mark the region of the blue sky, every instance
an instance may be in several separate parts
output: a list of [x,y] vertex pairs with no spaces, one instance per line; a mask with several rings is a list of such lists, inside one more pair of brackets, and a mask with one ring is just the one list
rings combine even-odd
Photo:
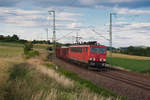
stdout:
[[[21,38],[31,40],[37,39],[38,40],[42,40],[46,39],[46,28],[50,29],[49,30],[49,38],[51,41],[52,35],[52,16],[48,15],[48,10],[56,10],[56,35],[60,42],[65,43],[70,43],[75,42],[75,37],[77,32],[82,37],[81,41],[91,41],[96,40],[101,43],[105,45],[109,45],[108,39],[109,37],[109,16],[110,12],[118,14],[115,16],[113,16],[113,46],[128,46],[132,45],[137,46],[143,45],[150,46],[150,7],[150,0],[31,0],[0,0],[0,35],[10,35],[17,34]],[[66,36],[63,38],[61,37]]]

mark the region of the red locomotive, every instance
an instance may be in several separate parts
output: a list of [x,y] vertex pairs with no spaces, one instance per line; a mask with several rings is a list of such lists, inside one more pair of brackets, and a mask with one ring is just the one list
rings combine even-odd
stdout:
[[99,67],[97,68],[105,67],[106,59],[106,48],[107,50],[106,46],[100,45],[72,45],[68,47],[61,46],[63,47],[56,47],[56,56],[61,58],[78,62],[86,64],[88,64],[93,67]]

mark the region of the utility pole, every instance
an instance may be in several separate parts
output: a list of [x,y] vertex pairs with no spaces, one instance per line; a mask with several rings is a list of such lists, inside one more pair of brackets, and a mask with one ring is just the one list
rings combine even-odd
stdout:
[[79,39],[83,38],[78,36],[78,32],[77,31],[76,38],[76,43],[78,44],[79,43]]
[[76,34],[76,43],[78,44],[79,43],[78,38],[78,31]]
[[46,37],[47,41],[48,41],[48,28],[44,29],[46,30],[46,35],[47,33]]
[[76,37],[72,36],[72,44],[74,44],[74,38]]
[[[48,11],[50,15],[53,14],[53,54],[54,52],[53,57],[53,61],[55,65],[56,63],[56,37],[55,24],[55,11],[53,9],[52,11]],[[57,70],[57,65],[56,68]]]
[[110,37],[109,42],[110,40],[110,67],[112,67],[112,15],[117,15],[114,13],[110,13],[110,32],[109,33]]

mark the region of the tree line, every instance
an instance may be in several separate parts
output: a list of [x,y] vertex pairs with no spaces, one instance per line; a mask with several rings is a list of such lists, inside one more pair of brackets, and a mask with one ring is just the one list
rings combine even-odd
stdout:
[[51,40],[45,41],[47,40],[33,40],[32,43],[35,44],[39,44],[37,43],[42,44],[51,44],[53,43],[49,41]]
[[21,39],[20,40],[18,36],[14,34],[15,35],[9,36],[10,35],[6,36],[0,35],[0,42],[12,42],[25,43],[27,42],[27,40]]
[[139,47],[135,47],[131,46],[127,48],[127,49],[119,51],[122,53],[131,55],[142,56],[146,56],[150,57],[150,47],[145,48]]
[[[0,42],[14,42],[21,43],[25,43],[30,42],[27,40],[21,39],[15,34],[11,36],[9,34],[8,36],[0,35]],[[52,44],[49,39],[48,41],[45,40],[33,40],[33,41],[29,41],[31,42],[34,44],[39,44],[37,43],[42,44]]]

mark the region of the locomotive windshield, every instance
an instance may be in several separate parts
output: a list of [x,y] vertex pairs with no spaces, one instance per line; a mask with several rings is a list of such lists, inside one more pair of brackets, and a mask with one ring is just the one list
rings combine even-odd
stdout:
[[94,47],[90,48],[90,51],[94,53],[105,53],[106,52],[106,48],[101,48]]

